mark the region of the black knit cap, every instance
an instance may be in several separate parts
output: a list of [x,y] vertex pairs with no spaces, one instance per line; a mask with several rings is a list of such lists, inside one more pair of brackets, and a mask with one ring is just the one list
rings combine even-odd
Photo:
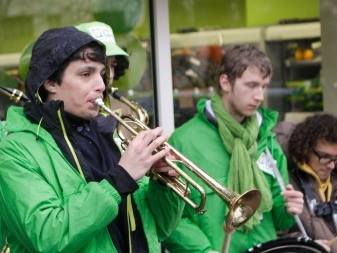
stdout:
[[37,93],[42,84],[46,80],[59,69],[60,66],[73,54],[82,47],[92,42],[96,42],[101,45],[101,43],[86,33],[80,31],[74,27],[64,27],[60,28],[56,28],[45,31],[37,40],[33,48],[28,75],[25,84],[26,93],[31,101],[37,101]]

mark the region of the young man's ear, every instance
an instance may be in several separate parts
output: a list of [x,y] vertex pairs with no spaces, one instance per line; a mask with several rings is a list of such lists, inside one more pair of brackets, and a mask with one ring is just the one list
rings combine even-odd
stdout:
[[44,80],[43,87],[49,94],[55,94],[57,90],[57,83],[53,81],[47,80],[45,82]]
[[222,91],[227,93],[228,92],[231,90],[231,85],[229,81],[228,76],[225,74],[221,74],[219,77],[219,86],[221,90]]

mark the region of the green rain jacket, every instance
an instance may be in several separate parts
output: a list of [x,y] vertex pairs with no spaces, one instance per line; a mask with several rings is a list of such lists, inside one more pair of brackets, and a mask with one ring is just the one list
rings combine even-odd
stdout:
[[[196,214],[186,206],[183,218],[175,231],[164,243],[171,253],[195,253],[220,252],[222,248],[224,240],[224,231],[223,227],[226,214],[228,210],[224,201],[194,175],[190,174],[197,182],[205,187],[207,195],[206,206],[206,210],[205,214],[201,215]],[[204,113],[205,105],[205,99],[198,102],[198,113],[189,121],[175,131],[171,137],[170,143],[190,159],[198,166],[204,170],[214,179],[221,184],[227,186],[227,180],[229,161],[229,155],[225,150],[221,138],[215,125],[207,120]],[[253,230],[246,232],[239,228],[232,236],[229,253],[240,253],[244,252],[251,247],[259,243],[275,239],[277,230],[283,230],[288,228],[294,224],[293,218],[286,213],[283,198],[280,193],[280,188],[270,169],[259,166],[263,171],[272,193],[273,201],[273,207],[271,212],[264,213],[260,224],[254,227]],[[286,183],[288,182],[286,159],[271,130],[276,123],[277,117],[277,113],[262,108],[259,112],[262,117],[262,123],[259,131],[258,154],[263,156],[266,146],[270,150]],[[197,201],[199,195],[192,191],[192,197]]]
[[[47,253],[51,252],[112,253],[116,251],[107,229],[108,224],[117,216],[118,208],[121,198],[118,192],[105,180],[87,183],[66,159],[49,133],[42,128],[38,129],[38,125],[31,123],[24,115],[22,108],[12,107],[8,112],[6,126],[7,135],[0,145],[0,203],[1,217],[8,231],[7,237],[12,253],[39,252]],[[138,209],[140,213],[149,248],[150,253],[160,253],[160,241],[169,235],[176,226],[181,217],[184,207],[184,202],[166,186],[144,179],[139,182],[139,188],[133,195]]]
[[[4,247],[6,238],[5,234],[6,234],[4,225],[1,220],[1,216],[0,219],[0,250]],[[0,143],[1,141],[4,137],[5,133],[4,126],[5,128],[5,121],[0,121]]]
[[5,134],[5,121],[0,121],[0,141],[4,138]]

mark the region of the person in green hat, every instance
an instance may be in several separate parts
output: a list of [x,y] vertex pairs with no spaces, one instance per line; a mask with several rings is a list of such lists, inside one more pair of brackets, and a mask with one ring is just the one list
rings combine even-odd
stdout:
[[113,80],[111,80],[107,80],[108,85],[111,85],[113,81],[118,79],[125,74],[125,70],[129,67],[128,54],[121,48],[117,45],[115,37],[113,32],[110,26],[102,22],[94,21],[93,22],[83,23],[76,26],[76,28],[88,34],[96,39],[105,45],[106,50],[107,62],[107,66],[109,71],[108,76],[109,77],[112,70],[114,71]]
[[[102,22],[97,21],[82,23],[76,26],[75,27],[81,31],[86,33],[93,37],[105,45],[106,51],[107,60],[110,68],[114,67],[114,80],[118,80],[122,76],[124,75],[129,66],[128,53],[120,47],[119,47],[117,43],[113,32],[110,26]],[[26,80],[27,75],[33,46],[35,42],[31,42],[24,48],[20,57],[19,62],[19,75],[22,81]],[[111,83],[112,79],[108,82]]]

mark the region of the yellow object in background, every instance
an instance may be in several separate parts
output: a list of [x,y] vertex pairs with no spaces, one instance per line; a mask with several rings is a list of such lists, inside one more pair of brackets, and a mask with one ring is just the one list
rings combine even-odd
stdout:
[[300,61],[304,59],[304,50],[302,48],[298,48],[296,49],[294,54],[295,58],[296,61]]
[[314,58],[314,54],[313,49],[309,48],[307,50],[306,48],[303,52],[303,59],[306,60],[312,60]]
[[313,49],[309,48],[305,48],[305,49],[299,47],[295,50],[294,55],[294,57],[296,61],[309,60],[313,60],[314,56],[314,52]]

